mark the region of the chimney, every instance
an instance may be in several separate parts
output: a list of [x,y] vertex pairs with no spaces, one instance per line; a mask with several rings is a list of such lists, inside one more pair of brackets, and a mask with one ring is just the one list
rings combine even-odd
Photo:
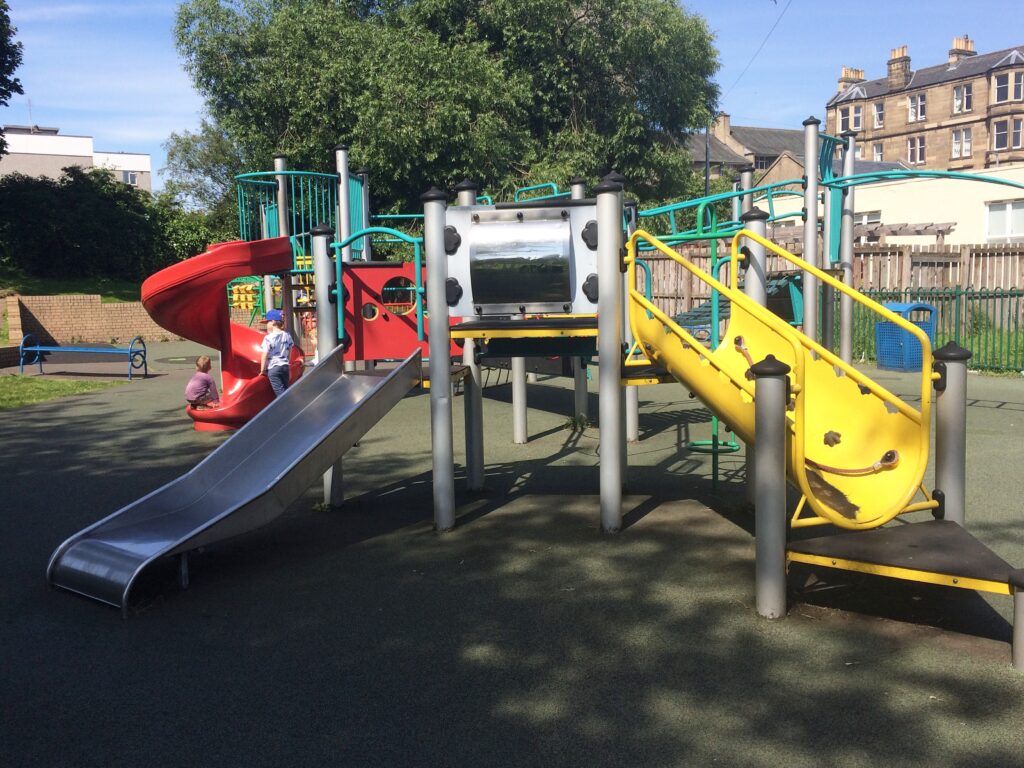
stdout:
[[974,42],[970,37],[966,34],[961,37],[957,37],[953,38],[952,45],[948,53],[949,57],[949,65],[954,66],[959,63],[962,59],[977,55]]
[[911,75],[910,62],[907,46],[904,45],[899,47],[892,49],[890,58],[887,63],[887,76],[888,86],[890,90],[898,90],[903,88],[909,83]]
[[844,65],[841,69],[841,74],[838,81],[838,92],[842,92],[850,86],[859,83],[864,82],[865,78],[863,69],[859,69],[848,67]]
[[715,138],[724,143],[729,143],[731,136],[730,114],[722,112],[718,114],[713,125],[712,134]]

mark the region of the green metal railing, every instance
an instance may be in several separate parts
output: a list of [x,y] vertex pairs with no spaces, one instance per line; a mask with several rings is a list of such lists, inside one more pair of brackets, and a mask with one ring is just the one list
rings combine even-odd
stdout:
[[[975,370],[1024,371],[1024,289],[976,290],[961,288],[945,288],[925,289],[919,288],[899,291],[864,291],[864,294],[881,303],[924,303],[934,307],[935,333],[934,346],[938,347],[952,341],[973,353],[968,366]],[[875,345],[875,318],[858,306],[854,310],[853,351],[855,359],[877,360]]]
[[[571,192],[567,191],[560,191],[558,185],[552,182],[547,182],[523,187],[515,189],[513,198],[514,202],[519,202],[529,200],[539,200],[563,198],[571,196]],[[536,192],[540,192],[543,194],[531,194]]]

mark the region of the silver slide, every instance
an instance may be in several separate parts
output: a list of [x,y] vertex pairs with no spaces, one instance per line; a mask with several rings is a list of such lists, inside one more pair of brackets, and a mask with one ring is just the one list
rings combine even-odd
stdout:
[[52,555],[46,573],[50,584],[126,609],[132,584],[147,566],[160,558],[178,554],[258,528],[281,514],[420,381],[421,363],[418,350],[392,371],[343,373],[342,351],[341,346],[186,474],[67,539]]

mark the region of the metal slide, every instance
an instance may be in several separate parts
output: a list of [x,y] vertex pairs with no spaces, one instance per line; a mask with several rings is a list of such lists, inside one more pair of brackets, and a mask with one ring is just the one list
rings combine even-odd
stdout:
[[51,584],[126,610],[132,585],[146,567],[160,558],[183,553],[258,528],[281,514],[420,381],[421,363],[418,350],[390,372],[344,372],[341,346],[189,472],[69,538],[52,554],[46,574]]
[[[791,398],[788,411],[787,476],[803,495],[792,524],[796,527],[828,523],[849,529],[874,528],[905,512],[936,507],[921,485],[928,462],[932,375],[930,343],[924,331],[763,238],[745,229],[734,236],[729,285],[719,282],[649,234],[639,230],[629,242],[628,285],[635,286],[637,241],[643,240],[731,301],[731,314],[720,345],[712,351],[635,289],[630,290],[630,323],[643,354],[694,392],[707,406],[749,445],[755,441],[754,406],[755,382],[748,372],[752,364],[772,355],[789,366]],[[737,286],[738,261],[742,259],[738,246],[743,239],[755,242],[878,314],[921,342],[923,364],[920,378],[921,408],[915,408],[748,298]],[[925,500],[913,501],[920,492]]]

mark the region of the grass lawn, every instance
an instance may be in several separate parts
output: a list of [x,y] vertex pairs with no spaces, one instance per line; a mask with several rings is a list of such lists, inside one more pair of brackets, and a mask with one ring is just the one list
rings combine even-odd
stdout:
[[43,402],[63,397],[116,386],[125,382],[114,381],[108,382],[71,380],[55,378],[29,377],[8,375],[0,377],[0,410],[16,408],[35,403]]

